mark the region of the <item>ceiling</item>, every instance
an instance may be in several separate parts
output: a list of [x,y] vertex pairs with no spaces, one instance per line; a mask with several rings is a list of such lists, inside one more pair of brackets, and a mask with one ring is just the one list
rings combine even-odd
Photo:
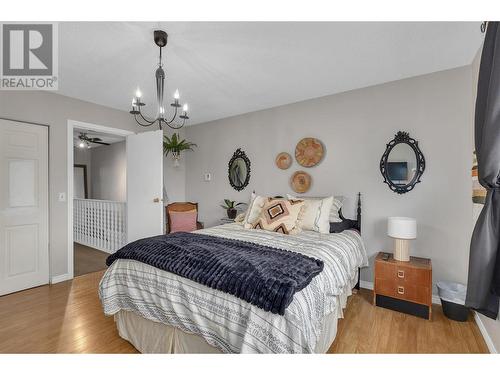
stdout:
[[333,22],[329,23],[289,22],[258,23],[200,22],[125,23],[109,22],[68,22],[59,24],[59,92],[64,95],[128,111],[135,88],[140,87],[147,108],[156,109],[154,77],[158,56],[158,49],[152,39],[153,30],[162,29],[168,32],[169,38],[164,54],[166,58],[166,100],[170,99],[175,89],[179,88],[182,102],[187,101],[190,108],[190,125],[290,103],[470,64],[483,41],[479,22]]
[[[85,133],[88,138],[100,138],[103,142],[111,144],[123,141],[125,140],[125,137],[117,135],[112,134],[108,134],[95,131],[87,130],[82,130],[74,128],[73,134],[73,138],[75,147],[77,147],[80,141],[78,137],[81,133]],[[92,149],[93,148],[104,146],[104,145],[94,143],[90,143]]]

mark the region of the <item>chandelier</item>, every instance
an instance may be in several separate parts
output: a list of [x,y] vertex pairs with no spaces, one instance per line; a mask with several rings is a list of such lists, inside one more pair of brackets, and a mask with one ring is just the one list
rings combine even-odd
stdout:
[[174,94],[174,101],[169,105],[174,108],[172,116],[168,118],[165,110],[163,97],[164,95],[164,89],[165,73],[163,69],[162,54],[162,48],[166,46],[168,37],[168,35],[165,31],[159,30],[154,30],[154,42],[160,49],[158,67],[155,74],[156,80],[157,106],[158,106],[156,118],[150,119],[143,115],[140,108],[146,105],[141,100],[142,94],[139,88],[137,90],[135,96],[132,100],[132,109],[130,112],[134,117],[137,123],[141,126],[147,127],[157,123],[160,129],[163,129],[163,123],[173,129],[179,129],[183,127],[188,117],[188,104],[183,104],[181,113],[178,117],[181,105],[179,102],[179,92],[177,89]]

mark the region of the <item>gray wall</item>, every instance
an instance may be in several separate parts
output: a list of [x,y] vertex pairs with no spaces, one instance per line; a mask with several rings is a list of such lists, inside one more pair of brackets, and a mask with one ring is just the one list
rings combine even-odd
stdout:
[[50,269],[51,277],[67,274],[67,260],[68,248],[73,244],[68,244],[67,227],[68,217],[67,202],[58,202],[58,192],[67,192],[67,121],[70,119],[138,132],[140,130],[128,113],[124,111],[120,111],[51,93],[38,91],[0,91],[0,117],[14,120],[39,123],[49,125],[49,189],[50,211],[49,215],[50,225],[49,239],[50,243]]
[[87,179],[87,190],[89,198],[91,197],[92,178],[91,165],[91,149],[84,148],[74,147],[73,158],[74,156],[74,164],[86,165]]
[[[163,172],[164,186],[167,196],[163,198],[165,205],[174,202],[181,202],[186,200],[185,193],[186,171],[186,165],[185,160],[187,152],[183,152],[181,155],[180,163],[179,167],[174,167],[173,160],[170,154],[166,157],[164,157],[163,164]],[[174,131],[168,128],[164,130],[164,134],[171,137]],[[185,133],[184,128],[177,131],[182,139],[186,137]]]
[[[387,216],[414,216],[418,222],[418,239],[413,243],[411,254],[433,258],[434,282],[443,279],[465,282],[467,278],[468,257],[472,215],[470,167],[471,169],[472,75],[471,66],[460,68],[394,82],[224,119],[186,128],[187,139],[198,144],[198,150],[186,155],[186,198],[199,203],[201,220],[215,225],[225,212],[218,206],[224,197],[247,202],[252,190],[265,195],[292,193],[288,180],[293,172],[300,169],[295,161],[288,171],[279,170],[274,163],[275,156],[283,150],[293,154],[297,141],[306,136],[316,137],[323,141],[327,151],[323,162],[318,166],[306,170],[312,175],[313,183],[308,194],[312,196],[333,194],[347,196],[345,215],[354,216],[355,193],[361,191],[363,195],[363,235],[371,261],[378,251],[392,249],[392,244],[386,234]],[[402,195],[395,194],[383,183],[378,164],[387,144],[398,130],[409,131],[411,136],[417,139],[427,161],[427,166],[421,183],[412,192]],[[240,193],[232,189],[227,180],[227,163],[238,146],[246,151],[252,163],[250,185]],[[362,280],[373,281],[372,267],[362,272]],[[212,182],[203,182],[203,172],[212,172]]]
[[102,146],[91,149],[91,189],[90,198],[94,199],[126,202],[126,148],[125,141],[121,141],[107,146]]

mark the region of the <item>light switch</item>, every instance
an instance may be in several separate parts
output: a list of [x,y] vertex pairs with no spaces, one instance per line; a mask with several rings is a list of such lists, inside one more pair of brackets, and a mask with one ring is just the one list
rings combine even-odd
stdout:
[[211,173],[205,173],[204,176],[204,181],[211,181]]
[[58,195],[58,201],[61,202],[65,202],[66,200],[66,196],[65,192],[60,192]]

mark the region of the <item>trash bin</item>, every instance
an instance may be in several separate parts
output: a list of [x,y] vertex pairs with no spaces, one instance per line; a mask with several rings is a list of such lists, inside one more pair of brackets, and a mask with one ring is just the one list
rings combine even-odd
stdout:
[[469,309],[465,306],[466,290],[466,286],[462,284],[453,282],[439,281],[437,284],[438,293],[441,300],[444,315],[453,320],[462,322],[467,320]]

